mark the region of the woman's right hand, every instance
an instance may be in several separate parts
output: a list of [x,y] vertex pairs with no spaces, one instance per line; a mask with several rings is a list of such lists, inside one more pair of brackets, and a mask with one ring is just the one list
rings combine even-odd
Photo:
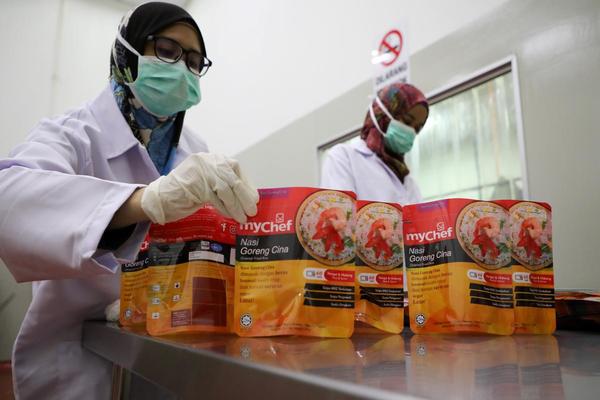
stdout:
[[218,154],[204,153],[197,153],[189,156],[167,175],[159,178],[144,189],[141,201],[141,206],[144,212],[152,222],[162,224],[180,219],[192,214],[200,208],[202,204],[210,203],[222,214],[233,218],[240,223],[246,222],[247,216],[256,216],[259,197],[258,192],[243,175],[237,161]]

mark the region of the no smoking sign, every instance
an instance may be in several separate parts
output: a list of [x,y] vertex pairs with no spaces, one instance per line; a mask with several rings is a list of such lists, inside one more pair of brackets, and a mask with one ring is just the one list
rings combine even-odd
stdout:
[[379,46],[379,54],[388,56],[382,59],[381,62],[386,67],[391,65],[398,59],[401,54],[403,45],[403,40],[402,33],[398,30],[395,29],[388,32],[383,38]]
[[386,30],[383,35],[378,36],[375,49],[373,53],[372,63],[374,67],[373,80],[374,78],[374,90],[376,91],[390,84],[398,82],[409,82],[409,62],[408,49],[406,37],[406,31],[403,27],[403,24],[398,24],[394,27]]

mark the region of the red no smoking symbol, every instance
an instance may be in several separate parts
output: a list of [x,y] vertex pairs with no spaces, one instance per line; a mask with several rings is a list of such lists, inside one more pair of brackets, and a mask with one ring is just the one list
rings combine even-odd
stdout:
[[400,31],[396,30],[391,30],[384,36],[379,46],[379,54],[387,53],[391,53],[392,58],[391,56],[388,60],[380,62],[386,67],[392,64],[397,60],[401,53],[403,45],[403,37]]

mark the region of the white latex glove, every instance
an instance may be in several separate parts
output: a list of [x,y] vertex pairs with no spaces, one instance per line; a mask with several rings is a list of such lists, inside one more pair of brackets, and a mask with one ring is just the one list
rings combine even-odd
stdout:
[[115,322],[119,320],[120,308],[120,299],[117,299],[112,303],[108,305],[105,309],[105,314],[106,320],[111,322]]
[[192,214],[200,208],[202,204],[210,203],[222,214],[233,218],[240,223],[246,222],[247,216],[256,216],[259,197],[257,190],[249,183],[241,172],[237,161],[218,154],[202,153],[197,153],[189,156],[179,165],[167,175],[161,177],[147,186],[144,191],[141,201],[142,208],[152,222],[162,224],[180,219]]

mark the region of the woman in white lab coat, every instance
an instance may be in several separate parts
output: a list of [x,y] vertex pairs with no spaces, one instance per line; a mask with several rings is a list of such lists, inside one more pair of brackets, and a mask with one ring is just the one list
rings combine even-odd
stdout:
[[429,112],[427,99],[420,90],[409,84],[397,83],[388,86],[380,90],[371,102],[359,137],[347,143],[338,144],[330,149],[324,161],[321,178],[321,187],[354,191],[359,199],[392,202],[404,205],[421,201],[421,195],[418,186],[409,174],[409,170],[405,162],[405,154],[411,150],[415,138],[426,122]]
[[112,52],[110,84],[96,99],[64,115],[41,121],[30,134],[26,142],[16,147],[8,158],[0,159],[0,256],[18,282],[33,281],[33,298],[14,346],[13,369],[15,392],[18,399],[109,399],[112,365],[81,346],[83,320],[103,318],[104,307],[119,296],[119,263],[134,259],[151,222],[164,223],[187,216],[208,202],[240,221],[256,213],[257,191],[247,183],[234,160],[208,153],[205,143],[183,126],[185,110],[200,101],[199,77],[204,74],[210,65],[199,28],[189,14],[179,7],[164,3],[146,3],[129,12],[122,20]]

